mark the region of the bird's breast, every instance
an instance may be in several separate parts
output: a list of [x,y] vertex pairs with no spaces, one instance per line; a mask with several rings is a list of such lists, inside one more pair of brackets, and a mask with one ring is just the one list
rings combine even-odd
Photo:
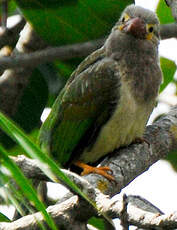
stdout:
[[105,125],[101,129],[96,141],[91,150],[86,149],[80,157],[80,161],[81,160],[87,163],[96,161],[103,156],[109,153],[122,146],[128,145],[134,140],[139,137],[142,137],[148,118],[153,109],[154,103],[145,104],[141,104],[137,103],[137,101],[131,93],[130,87],[128,83],[124,82],[120,88],[120,94],[121,96],[117,105],[112,115]]

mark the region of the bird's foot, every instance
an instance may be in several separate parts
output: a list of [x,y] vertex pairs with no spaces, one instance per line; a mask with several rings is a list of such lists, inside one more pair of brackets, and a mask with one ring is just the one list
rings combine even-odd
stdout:
[[115,178],[110,174],[112,174],[112,170],[109,167],[105,166],[97,167],[93,167],[84,163],[80,161],[76,161],[75,163],[74,161],[74,165],[75,165],[83,169],[83,170],[81,174],[82,176],[85,175],[92,173],[98,174],[101,175],[111,181],[115,181]]
[[145,142],[146,144],[147,142],[149,148],[151,144],[150,143],[148,140],[142,137],[139,137],[137,138],[132,142],[136,144],[137,142],[137,144],[141,144]]

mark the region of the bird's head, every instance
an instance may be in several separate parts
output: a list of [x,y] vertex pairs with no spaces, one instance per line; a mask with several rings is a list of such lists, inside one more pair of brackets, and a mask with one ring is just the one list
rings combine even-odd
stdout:
[[118,22],[114,28],[114,30],[116,29],[122,33],[125,33],[130,35],[138,39],[145,39],[151,41],[155,41],[159,40],[159,21],[155,13],[147,9],[145,9],[139,6],[131,5],[127,7],[126,7],[121,16]]
[[149,10],[139,6],[133,4],[128,6],[127,6],[123,12],[119,20],[113,28],[111,33],[107,40],[106,45],[109,50],[110,47],[112,51],[121,49],[126,48],[126,45],[129,46],[134,44],[138,46],[138,45],[143,44],[148,47],[152,46],[157,47],[159,43],[160,36],[159,35],[160,32],[159,21],[155,13]]

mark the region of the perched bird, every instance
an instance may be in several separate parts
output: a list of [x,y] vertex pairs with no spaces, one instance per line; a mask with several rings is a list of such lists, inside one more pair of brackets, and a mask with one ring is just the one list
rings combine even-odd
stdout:
[[159,38],[159,22],[157,16],[152,12],[139,6],[129,5],[123,12],[119,20],[113,28],[103,47],[97,50],[85,59],[72,74],[65,86],[57,98],[53,106],[50,114],[40,130],[39,143],[43,150],[47,152],[57,159],[62,166],[69,166],[73,164],[83,168],[83,175],[91,172],[100,174],[113,181],[114,177],[110,175],[108,167],[100,167],[96,168],[87,165],[87,163],[94,163],[107,154],[122,146],[126,146],[138,139],[142,138],[147,121],[155,105],[162,76],[159,64],[158,50]]

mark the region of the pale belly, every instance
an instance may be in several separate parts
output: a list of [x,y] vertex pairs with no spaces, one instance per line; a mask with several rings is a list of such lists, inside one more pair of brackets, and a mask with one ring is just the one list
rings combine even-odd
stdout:
[[154,103],[147,104],[143,106],[141,104],[137,104],[132,96],[127,89],[122,89],[124,93],[120,100],[116,109],[111,118],[102,128],[99,134],[96,142],[90,151],[90,148],[88,152],[87,148],[80,157],[80,160],[86,163],[93,162],[97,161],[98,159],[107,154],[122,146],[126,146],[130,144],[134,140],[139,137],[142,137],[149,116],[152,111]]

